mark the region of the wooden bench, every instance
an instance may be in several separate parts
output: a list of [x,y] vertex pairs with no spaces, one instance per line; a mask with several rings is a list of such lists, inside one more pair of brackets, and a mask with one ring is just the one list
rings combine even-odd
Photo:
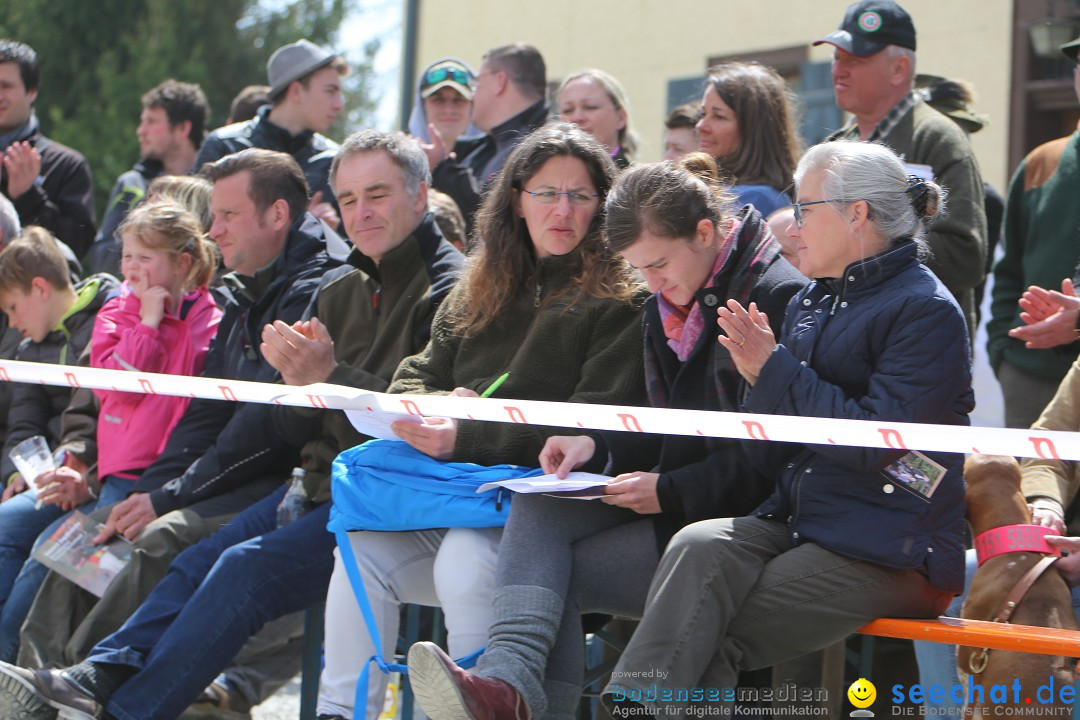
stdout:
[[1071,657],[1080,657],[1080,632],[1076,631],[1030,626],[997,623],[941,616],[937,619],[901,619],[883,618],[872,621],[857,631],[861,634],[875,636],[944,643],[975,647]]

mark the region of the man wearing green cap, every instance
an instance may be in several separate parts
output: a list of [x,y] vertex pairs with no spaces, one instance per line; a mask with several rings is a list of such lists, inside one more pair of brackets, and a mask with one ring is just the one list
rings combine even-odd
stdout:
[[849,6],[840,28],[813,43],[834,45],[832,75],[837,107],[854,115],[850,123],[831,137],[884,143],[904,159],[909,174],[934,180],[948,191],[948,214],[934,222],[928,236],[931,255],[926,264],[952,293],[967,317],[969,331],[973,337],[975,326],[974,289],[984,280],[987,241],[983,185],[979,169],[966,135],[951,120],[926,104],[914,89],[916,33],[911,16],[893,0],[861,0]]

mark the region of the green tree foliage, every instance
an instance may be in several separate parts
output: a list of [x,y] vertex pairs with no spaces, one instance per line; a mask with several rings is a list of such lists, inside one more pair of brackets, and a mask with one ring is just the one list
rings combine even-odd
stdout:
[[[43,72],[36,108],[44,133],[84,153],[93,169],[99,215],[117,175],[129,169],[139,153],[134,133],[141,108],[140,95],[168,77],[201,85],[211,104],[211,128],[221,125],[227,116],[231,99],[244,85],[266,83],[265,64],[273,49],[303,37],[331,48],[338,47],[337,34],[345,15],[356,10],[353,0],[109,0],[0,0],[0,36],[24,41],[36,49]],[[331,134],[340,139],[346,129],[366,124],[375,103],[368,91],[375,45],[370,45],[357,57],[344,53],[353,71],[345,83],[347,109]]]

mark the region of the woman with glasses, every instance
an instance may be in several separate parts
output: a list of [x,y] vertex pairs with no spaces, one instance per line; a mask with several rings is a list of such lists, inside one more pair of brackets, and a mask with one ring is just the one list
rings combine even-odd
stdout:
[[419,140],[427,155],[432,170],[452,152],[458,153],[458,157],[464,157],[468,152],[472,143],[482,137],[482,133],[471,125],[472,102],[476,76],[465,62],[449,56],[432,63],[420,75],[417,82],[417,90],[409,120],[409,133]]
[[[507,375],[492,397],[587,403],[641,404],[645,397],[639,332],[643,294],[628,265],[609,251],[601,238],[602,208],[615,172],[606,149],[573,125],[555,124],[534,131],[512,153],[486,195],[477,219],[478,247],[469,258],[462,278],[434,316],[431,341],[423,352],[401,362],[389,392],[474,396]],[[460,658],[483,647],[491,620],[491,598],[501,529],[452,529],[413,532],[350,532],[350,537],[384,646],[383,657],[393,657],[401,602],[443,606],[450,651]],[[394,430],[412,447],[439,461],[535,466],[544,442],[557,429],[531,425],[427,418],[423,424],[395,423]],[[342,565],[336,566],[327,599],[327,633],[347,639],[343,653],[327,654],[318,712],[329,717],[353,717],[353,695],[359,673],[374,649]],[[385,677],[374,671],[369,687],[366,717],[375,718],[383,708]],[[591,469],[602,470],[605,458],[598,458]]]
[[[475,675],[465,674],[431,644],[417,644],[409,655],[413,687],[424,710],[435,720],[458,718],[463,703],[475,709],[475,717],[520,717],[573,718],[581,695],[584,667],[582,613],[598,612],[640,618],[649,585],[667,539],[683,525],[701,519],[748,513],[768,496],[772,483],[745,464],[737,441],[731,439],[618,433],[550,437],[540,457],[543,470],[561,474],[610,456],[615,467],[629,469],[608,485],[603,502],[580,502],[534,495],[516,496],[500,551],[491,630]],[[779,245],[752,207],[733,217],[726,211],[731,197],[718,184],[716,164],[704,153],[692,153],[681,162],[634,166],[624,171],[608,197],[606,228],[609,245],[644,276],[653,294],[646,303],[644,323],[645,370],[650,402],[655,407],[737,412],[741,379],[729,352],[716,341],[713,329],[718,307],[729,298],[762,306],[779,324],[785,305],[807,282],[780,255]]]
[[[876,617],[934,617],[964,587],[964,521],[963,454],[903,450],[903,440],[894,438],[883,447],[752,442],[745,448],[756,471],[776,479],[776,491],[751,517],[705,521],[683,528],[668,545],[651,586],[644,617],[616,668],[603,700],[614,713],[645,710],[677,715],[686,708],[671,695],[642,695],[648,682],[633,674],[650,669],[664,673],[663,688],[699,689],[705,705],[724,702],[715,689],[735,686],[738,670],[769,666],[830,645]],[[757,305],[732,300],[719,312],[720,341],[749,387],[741,407],[753,413],[876,421],[966,425],[973,405],[969,348],[963,314],[941,282],[921,263],[927,224],[941,212],[942,191],[935,183],[907,176],[900,159],[883,145],[838,141],[812,147],[796,169],[795,228],[801,270],[815,280],[789,304],[780,341]]]
[[729,62],[710,68],[702,101],[702,116],[697,125],[700,150],[712,154],[740,204],[753,204],[762,215],[767,217],[776,210],[791,203],[784,190],[789,186],[801,149],[796,127],[796,103],[783,78],[774,69],[755,63]]
[[591,134],[607,148],[618,168],[625,168],[633,161],[638,142],[636,133],[631,129],[628,98],[622,85],[612,76],[602,70],[588,69],[570,75],[560,85],[556,94],[558,111],[561,120],[572,123]]

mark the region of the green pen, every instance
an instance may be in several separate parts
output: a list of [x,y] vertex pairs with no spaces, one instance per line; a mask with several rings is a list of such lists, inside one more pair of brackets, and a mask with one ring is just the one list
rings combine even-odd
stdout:
[[479,396],[482,398],[488,398],[507,380],[511,373],[506,372],[494,380],[484,392]]

